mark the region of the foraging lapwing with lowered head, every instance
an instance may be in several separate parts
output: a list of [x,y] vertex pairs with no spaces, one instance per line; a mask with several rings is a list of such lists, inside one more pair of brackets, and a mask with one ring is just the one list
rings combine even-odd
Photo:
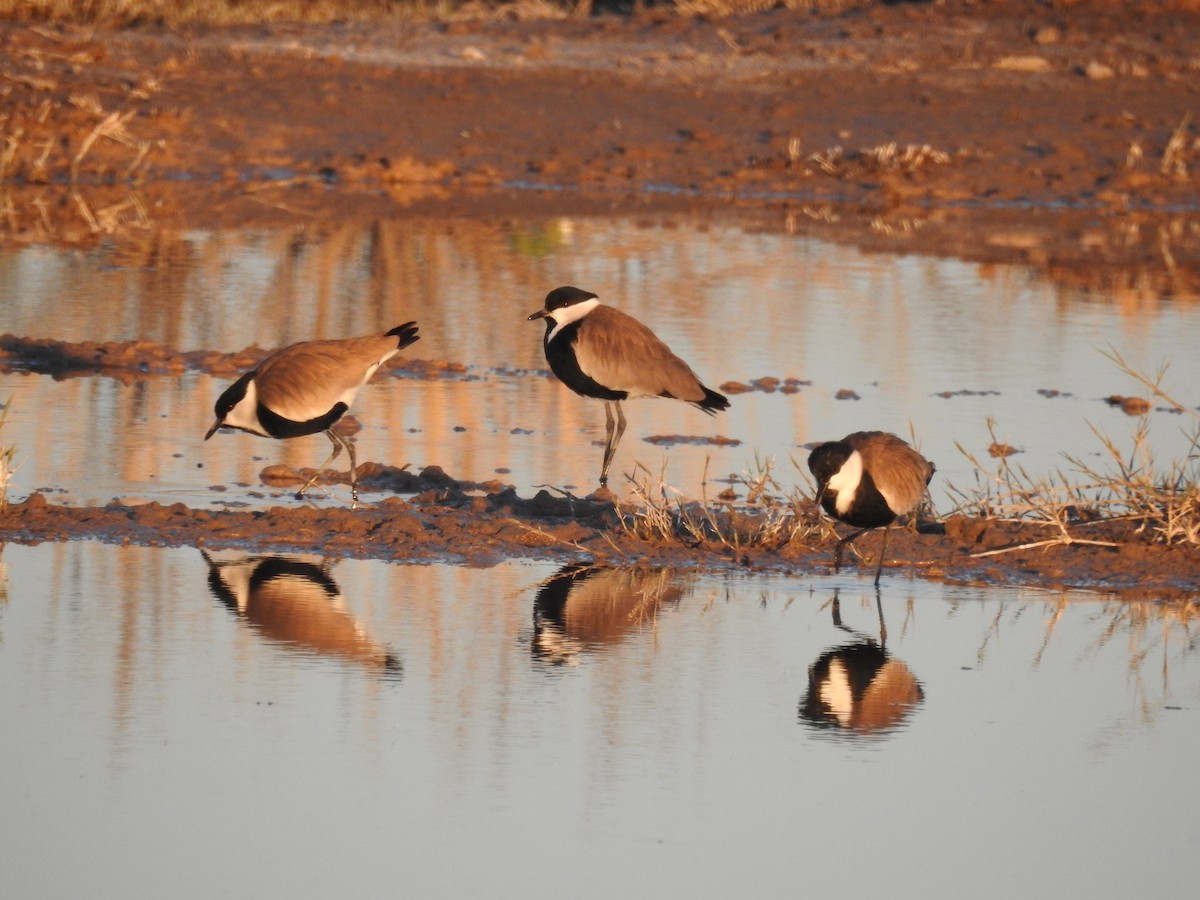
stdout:
[[919,507],[936,467],[895,434],[873,431],[853,433],[838,441],[824,443],[816,447],[809,456],[808,465],[817,481],[817,501],[829,515],[860,530],[838,541],[835,549],[834,570],[839,570],[844,547],[866,531],[881,527],[885,528],[875,580],[878,587],[889,528],[899,516],[911,513]]
[[549,292],[542,309],[528,316],[528,320],[547,319],[543,346],[552,371],[568,388],[583,396],[604,400],[606,416],[606,439],[599,485],[606,488],[609,467],[627,423],[620,402],[632,397],[660,397],[684,401],[711,415],[730,406],[727,398],[703,385],[693,370],[646,326],[624,312],[601,303],[595,293],[565,285]]
[[349,452],[352,501],[358,501],[354,444],[331,429],[350,407],[360,389],[386,360],[419,339],[416,322],[408,322],[380,335],[344,339],[301,342],[276,351],[226,389],[215,403],[216,420],[205,436],[206,441],[221,427],[232,428],[271,438],[283,439],[324,432],[334,446],[331,455],[295,495],[300,498],[344,448]]
[[208,584],[214,596],[236,616],[250,626],[257,636],[280,646],[303,653],[316,654],[358,664],[392,678],[399,678],[404,671],[400,659],[385,647],[371,638],[367,630],[348,608],[339,586],[331,573],[329,561],[296,556],[227,554],[219,557],[200,550],[209,568]]

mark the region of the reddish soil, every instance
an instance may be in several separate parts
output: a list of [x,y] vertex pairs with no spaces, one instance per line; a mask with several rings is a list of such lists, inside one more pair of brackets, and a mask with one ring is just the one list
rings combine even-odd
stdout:
[[[323,217],[401,217],[414,214],[538,215],[540,211],[739,208],[768,228],[787,228],[861,246],[1029,265],[1048,278],[1097,289],[1196,300],[1200,275],[1200,143],[1192,116],[1200,96],[1200,14],[1147,4],[1018,0],[862,5],[837,14],[779,9],[715,20],[658,13],[561,21],[113,31],[0,25],[0,241],[77,244],[138,239],[159,227],[285,222],[318,209]],[[391,486],[420,493],[355,510],[197,511],[181,505],[66,509],[35,496],[0,513],[0,541],[92,537],[175,544],[282,546],[399,558],[496,559],[516,554],[605,555],[623,559],[793,568],[827,564],[828,547],[790,547],[733,556],[721,544],[691,548],[633,540],[616,524],[611,505],[544,496],[527,501],[489,485],[469,493],[435,479]],[[889,553],[942,578],[1132,589],[1157,595],[1198,593],[1200,551],[1194,546],[1164,547],[1118,523],[1090,526],[1118,547],[1060,544],[984,557],[967,555],[1054,537],[1037,527],[952,519],[941,533],[892,532]],[[24,367],[85,373],[241,369],[248,358],[178,358],[167,349],[144,346],[39,347],[17,336],[0,349]]]

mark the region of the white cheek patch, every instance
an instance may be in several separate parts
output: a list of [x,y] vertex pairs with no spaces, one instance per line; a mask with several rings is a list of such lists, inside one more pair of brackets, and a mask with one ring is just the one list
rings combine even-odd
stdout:
[[838,512],[843,514],[847,512],[853,503],[856,492],[862,480],[863,470],[863,462],[861,454],[857,451],[853,451],[842,466],[827,482],[827,490],[836,491],[835,507]]
[[598,298],[592,298],[585,301],[555,310],[547,316],[555,322],[555,326],[547,335],[545,340],[547,344],[566,326],[581,319],[601,304]]
[[250,591],[250,578],[256,566],[238,563],[218,567],[218,575],[222,583],[236,599],[237,607],[240,612],[244,612],[248,602]]
[[257,417],[257,391],[255,382],[252,378],[248,383],[245,395],[229,412],[225,417],[224,421],[225,425],[246,430],[261,435],[266,435]]
[[819,695],[821,700],[836,718],[841,726],[845,727],[850,723],[854,705],[849,676],[841,659],[835,659],[831,664],[826,679],[821,683]]

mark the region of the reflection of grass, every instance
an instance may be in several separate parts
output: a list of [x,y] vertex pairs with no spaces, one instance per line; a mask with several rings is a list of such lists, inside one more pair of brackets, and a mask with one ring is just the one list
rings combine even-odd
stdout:
[[729,502],[709,503],[707,499],[691,500],[663,481],[661,473],[656,480],[644,466],[629,477],[635,499],[632,505],[618,507],[621,525],[627,534],[642,540],[681,541],[694,546],[718,544],[736,552],[748,550],[776,550],[789,545],[815,546],[826,529],[811,499],[797,488],[785,493],[771,473],[770,460],[764,463],[756,461],[756,471],[743,476],[739,483],[747,489],[747,499],[739,506]]
[[[7,488],[14,470],[13,463],[16,448],[12,445],[6,446],[0,445],[0,510],[7,506]],[[0,409],[0,429],[2,429],[12,402],[11,398]]]
[[[1085,623],[1100,629],[1086,643],[1082,652],[1089,657],[1099,656],[1104,650],[1128,654],[1128,674],[1134,693],[1138,716],[1143,723],[1152,722],[1170,700],[1170,679],[1172,664],[1197,650],[1196,624],[1200,621],[1200,603],[1193,599],[1162,601],[1119,600],[1100,604],[1091,599],[1074,602],[1064,595],[1054,604],[1046,604],[1042,609],[1045,624],[1042,640],[1031,660],[1034,669],[1040,668],[1051,648],[1062,645],[1054,640],[1069,607],[1075,606],[1075,612],[1086,612],[1085,621],[1071,620],[1071,633],[1077,633]],[[1014,604],[1002,603],[992,619],[976,652],[977,663],[983,664],[1005,634],[1011,634],[1020,619],[1037,608],[1036,604],[1024,601]]]
[[[1200,544],[1200,422],[1194,422],[1188,435],[1189,447],[1186,458],[1159,465],[1149,444],[1149,410],[1139,418],[1128,453],[1121,450],[1113,439],[1093,429],[1106,451],[1109,466],[1106,470],[1065,453],[1064,457],[1084,482],[1060,471],[1050,476],[1033,477],[1001,456],[991,469],[957,444],[976,470],[977,486],[969,491],[950,485],[950,491],[961,499],[958,511],[977,516],[1044,523],[1057,530],[1056,536],[1040,544],[1097,543],[1083,540],[1071,528],[1104,521],[1123,520],[1135,523],[1138,531],[1158,542]],[[1162,367],[1153,379],[1135,370],[1115,350],[1105,354],[1124,372],[1146,386],[1154,397],[1181,412],[1187,409],[1165,393],[1161,386],[1167,367]],[[993,421],[987,421],[993,444],[996,440]]]
[[568,241],[572,228],[571,219],[557,219],[536,227],[526,226],[513,226],[510,237],[512,249],[517,256],[540,258],[549,256],[560,249]]

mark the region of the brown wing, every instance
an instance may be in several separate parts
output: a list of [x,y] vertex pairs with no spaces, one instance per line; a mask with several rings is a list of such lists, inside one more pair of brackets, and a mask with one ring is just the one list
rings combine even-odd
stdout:
[[934,473],[934,466],[906,442],[895,435],[883,432],[858,432],[848,436],[843,440],[862,455],[865,469],[873,474],[876,485],[892,510],[901,515],[912,511],[920,504],[928,484]]
[[325,414],[339,401],[351,404],[358,390],[370,377],[382,362],[397,352],[396,337],[381,335],[351,339],[303,342],[286,348],[267,358],[259,367],[256,380],[259,400],[278,414],[294,421],[305,421]]
[[672,352],[648,327],[632,317],[612,307],[600,305],[584,318],[580,326],[574,349],[581,370],[600,384],[615,390],[626,391],[632,396],[666,396],[695,403],[705,400],[705,391],[699,379],[686,363]]

